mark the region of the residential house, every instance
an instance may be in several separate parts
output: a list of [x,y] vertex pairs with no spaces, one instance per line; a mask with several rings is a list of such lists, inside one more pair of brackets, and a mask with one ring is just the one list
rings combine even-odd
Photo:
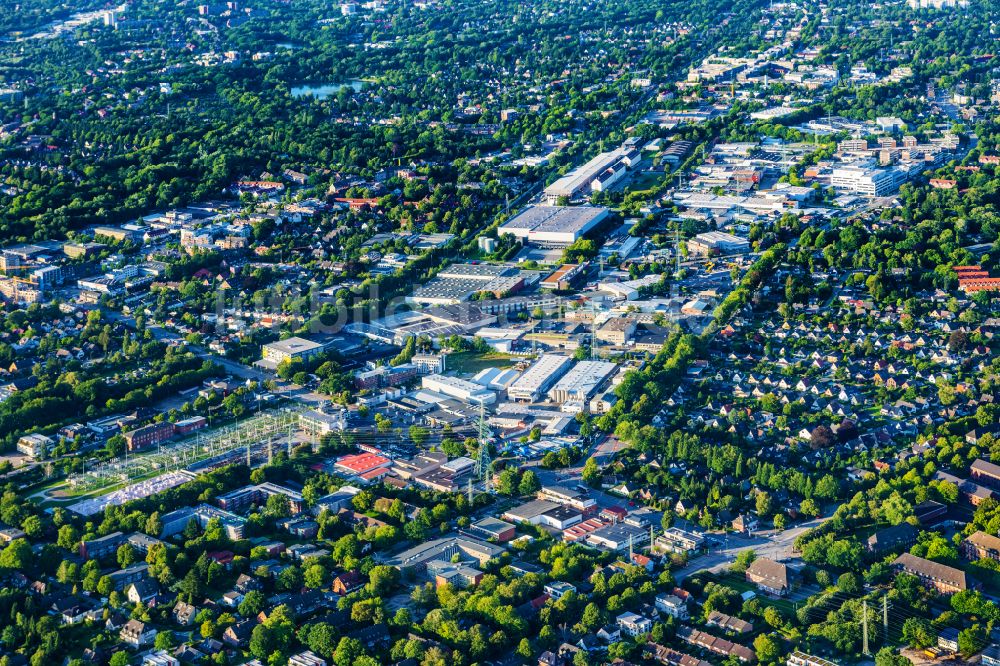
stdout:
[[626,612],[621,614],[616,618],[616,622],[624,633],[632,637],[648,634],[652,629],[652,621],[640,615],[630,612]]
[[708,662],[692,656],[655,643],[650,642],[646,644],[645,652],[646,656],[666,666],[713,666]]
[[732,656],[745,663],[751,663],[757,660],[753,650],[741,645],[686,626],[681,626],[677,631],[677,637],[688,643],[726,657]]
[[575,586],[569,583],[561,581],[554,581],[544,586],[543,591],[551,598],[557,600],[561,599],[566,594],[570,592],[576,593],[577,589]]
[[183,601],[178,601],[172,612],[173,619],[178,624],[184,626],[188,626],[192,624],[197,614],[197,608],[193,605]]
[[257,624],[255,620],[251,619],[246,619],[230,626],[225,630],[222,637],[222,641],[226,644],[232,647],[245,647],[249,642],[252,631]]
[[790,589],[789,574],[787,566],[766,558],[758,558],[751,563],[746,572],[746,580],[755,584],[761,590],[770,594],[781,596],[786,595]]
[[597,631],[597,637],[606,643],[610,644],[621,640],[621,627],[616,624],[608,624]]
[[915,576],[920,579],[924,586],[947,595],[977,586],[962,570],[915,556],[909,553],[903,553],[893,561],[893,567],[898,570]]
[[689,618],[689,614],[686,602],[679,597],[671,594],[661,594],[656,597],[654,604],[656,608],[663,613],[679,620],[685,620]]
[[140,647],[148,644],[152,642],[157,632],[155,629],[138,620],[132,619],[127,622],[122,628],[119,634],[120,640],[125,643],[134,647]]
[[916,542],[919,531],[913,525],[904,522],[894,526],[879,530],[873,534],[867,539],[866,546],[867,551],[874,554],[878,554],[908,548]]
[[742,514],[733,520],[731,524],[733,529],[738,532],[749,535],[755,532],[758,528],[758,521],[757,517],[750,514]]
[[131,584],[126,590],[126,597],[131,604],[142,604],[148,606],[155,605],[157,597],[160,593],[159,584],[153,579],[147,578]]
[[1000,488],[1000,466],[993,463],[978,458],[970,467],[970,477],[977,482],[996,488]]
[[342,595],[347,595],[363,587],[367,581],[364,575],[357,571],[349,571],[341,574],[335,577],[332,584],[332,592]]
[[961,545],[963,554],[967,559],[972,560],[985,559],[1000,560],[1000,538],[982,531],[977,531],[964,539]]
[[753,623],[713,610],[706,620],[706,625],[720,628],[727,632],[746,634],[753,632]]

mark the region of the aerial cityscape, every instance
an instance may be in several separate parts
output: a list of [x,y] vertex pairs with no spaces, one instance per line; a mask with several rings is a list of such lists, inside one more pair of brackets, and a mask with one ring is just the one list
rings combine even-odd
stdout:
[[1000,666],[1000,361],[993,336],[1000,335],[1000,4],[994,0],[478,0],[231,0],[202,5],[190,0],[2,0],[0,37],[0,666],[641,666]]

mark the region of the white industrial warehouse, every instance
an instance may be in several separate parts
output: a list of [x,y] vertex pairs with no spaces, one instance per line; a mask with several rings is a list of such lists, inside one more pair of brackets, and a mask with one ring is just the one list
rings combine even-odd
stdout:
[[614,363],[603,361],[581,361],[562,377],[548,393],[549,398],[554,402],[581,401],[589,400],[604,383],[615,371],[618,366]]
[[608,217],[610,213],[609,208],[592,206],[566,207],[540,205],[529,207],[497,229],[499,234],[512,234],[523,242],[545,247],[569,246]]
[[421,384],[424,389],[462,400],[466,402],[480,404],[490,404],[496,401],[496,394],[475,383],[457,378],[439,375],[428,375],[421,378]]
[[536,401],[568,370],[572,362],[569,357],[556,354],[542,354],[530,368],[507,389],[508,397],[513,400]]

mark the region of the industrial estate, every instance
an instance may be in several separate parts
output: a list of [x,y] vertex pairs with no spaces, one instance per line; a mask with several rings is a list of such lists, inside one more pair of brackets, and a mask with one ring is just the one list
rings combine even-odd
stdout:
[[495,666],[771,666],[1000,666],[1000,366],[994,338],[1000,329],[1000,6],[990,0],[617,1],[613,2],[236,0],[218,4],[23,0],[0,15],[0,665]]

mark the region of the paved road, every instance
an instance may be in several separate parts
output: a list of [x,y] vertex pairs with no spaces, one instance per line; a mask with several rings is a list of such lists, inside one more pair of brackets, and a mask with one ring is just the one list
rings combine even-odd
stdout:
[[753,549],[759,557],[765,557],[777,561],[791,560],[798,556],[793,550],[795,540],[804,532],[820,525],[832,517],[832,511],[828,516],[801,523],[792,528],[777,533],[772,530],[765,530],[750,536],[732,534],[712,536],[717,539],[722,538],[722,545],[706,554],[691,561],[685,566],[672,572],[678,582],[699,571],[719,571],[731,565],[739,552],[748,549]]

